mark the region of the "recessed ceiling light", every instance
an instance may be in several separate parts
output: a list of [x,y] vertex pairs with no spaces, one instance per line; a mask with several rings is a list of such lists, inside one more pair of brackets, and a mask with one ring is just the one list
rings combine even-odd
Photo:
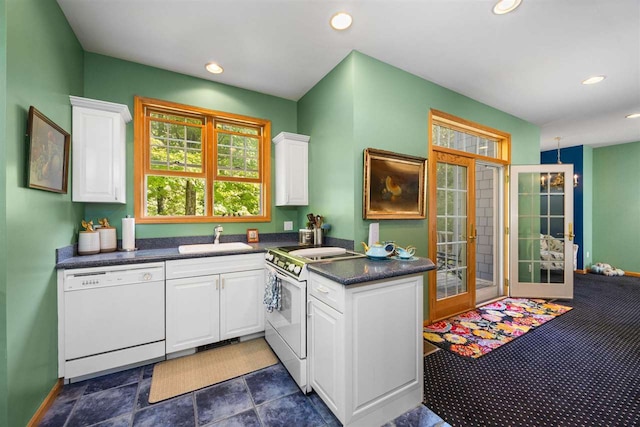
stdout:
[[516,9],[520,5],[522,0],[501,0],[497,2],[493,9],[493,13],[500,15],[509,13]]
[[206,70],[213,74],[220,74],[224,72],[223,68],[219,65],[213,62],[210,62],[205,65]]
[[345,30],[351,26],[353,20],[351,15],[345,12],[338,12],[331,17],[330,23],[331,27],[337,30]]
[[636,113],[633,113],[626,116],[625,117],[629,119],[638,118],[640,118],[640,112]]
[[603,75],[599,75],[597,76],[593,76],[583,81],[582,80],[582,84],[587,85],[596,84],[601,82],[607,77]]

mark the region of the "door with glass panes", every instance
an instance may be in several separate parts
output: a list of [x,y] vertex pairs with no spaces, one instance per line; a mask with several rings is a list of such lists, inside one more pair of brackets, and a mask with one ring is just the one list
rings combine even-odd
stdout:
[[573,272],[575,268],[575,256],[578,249],[574,242],[573,213],[573,164],[556,164],[554,165],[539,165],[511,166],[510,211],[510,246],[511,250],[510,263],[510,295],[517,297],[556,298],[573,299]]
[[509,134],[461,119],[432,109],[431,120],[429,179],[429,230],[430,236],[429,255],[437,267],[429,276],[429,320],[434,321],[474,308],[477,304],[503,295],[505,240],[502,231],[504,227],[504,171],[509,159]]
[[437,238],[434,261],[437,267],[434,275],[435,284],[429,288],[433,294],[430,299],[430,317],[435,320],[470,308],[474,305],[475,280],[475,232],[474,216],[475,206],[473,202],[474,196],[474,160],[468,157],[435,151],[435,173],[436,189],[435,206],[431,207],[437,212],[435,220],[431,225],[431,234]]

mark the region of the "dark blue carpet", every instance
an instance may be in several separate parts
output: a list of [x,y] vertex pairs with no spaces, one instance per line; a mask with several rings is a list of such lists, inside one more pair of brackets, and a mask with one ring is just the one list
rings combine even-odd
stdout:
[[425,405],[453,426],[640,426],[640,278],[626,277],[609,277],[589,274],[575,276],[573,301],[558,301],[574,309],[478,359],[463,358],[443,350],[424,357]]

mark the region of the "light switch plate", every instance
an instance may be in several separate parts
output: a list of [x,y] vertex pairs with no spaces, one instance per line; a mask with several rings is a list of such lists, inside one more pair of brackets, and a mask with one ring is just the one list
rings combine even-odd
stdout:
[[285,231],[289,231],[293,230],[293,221],[285,221],[284,224],[284,229]]

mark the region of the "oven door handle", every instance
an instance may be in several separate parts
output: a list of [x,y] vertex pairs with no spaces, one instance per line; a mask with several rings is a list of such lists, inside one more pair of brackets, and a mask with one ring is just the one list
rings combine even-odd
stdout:
[[274,268],[270,266],[265,267],[274,274],[279,279],[284,282],[289,283],[299,288],[303,288],[305,286],[303,285],[302,285],[297,281],[294,278],[287,276],[284,275]]

